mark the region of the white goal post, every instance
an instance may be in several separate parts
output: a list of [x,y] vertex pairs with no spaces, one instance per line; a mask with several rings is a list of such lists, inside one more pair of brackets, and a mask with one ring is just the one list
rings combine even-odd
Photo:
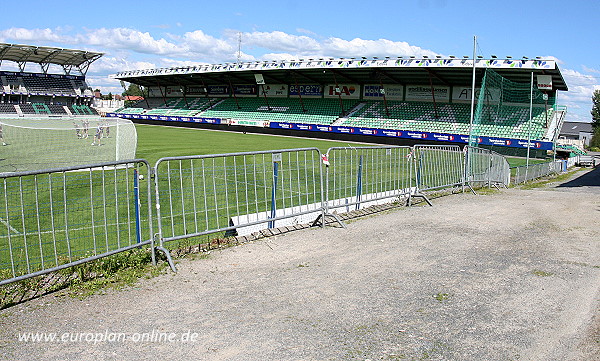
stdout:
[[55,116],[41,117],[13,117],[0,117],[0,173],[41,170],[87,164],[134,159],[137,145],[137,136],[135,125],[129,120],[117,118],[103,118],[98,116],[82,117]]

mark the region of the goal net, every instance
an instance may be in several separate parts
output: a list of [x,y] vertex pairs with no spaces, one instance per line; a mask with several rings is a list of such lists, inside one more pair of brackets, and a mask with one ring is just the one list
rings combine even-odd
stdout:
[[477,99],[470,142],[469,146],[478,147],[477,138],[483,134],[494,137],[524,140],[526,145],[527,140],[544,139],[554,109],[555,97],[548,97],[533,84],[529,81],[522,83],[509,80],[491,69],[486,69],[480,90],[476,93]]
[[103,118],[96,116],[92,117],[0,117],[0,173],[30,171],[122,160],[134,159],[137,143],[137,136],[134,124],[128,120],[117,118]]

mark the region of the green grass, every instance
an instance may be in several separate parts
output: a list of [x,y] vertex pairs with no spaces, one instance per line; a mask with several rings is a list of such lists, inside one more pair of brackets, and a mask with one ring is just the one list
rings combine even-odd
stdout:
[[551,175],[533,180],[520,185],[519,187],[522,189],[531,189],[542,188],[546,186],[551,183],[561,183],[566,181],[581,169],[577,168],[561,174],[555,175]]
[[536,270],[538,269],[532,271],[532,274],[539,277],[548,277],[553,275],[553,273],[540,270]]
[[[507,160],[510,166],[511,167],[526,166],[527,164],[527,160],[526,158],[514,157],[506,157]],[[530,157],[529,162],[530,165],[534,164],[543,163],[550,161],[552,159],[541,159],[531,158]]]
[[[13,262],[15,275],[39,270],[42,265],[46,268],[132,244],[136,241],[133,190],[133,168],[105,172],[91,171],[5,179],[1,184],[0,202],[6,211],[0,214],[0,269],[10,269]],[[158,169],[161,218],[165,237],[204,233],[230,226],[229,222],[235,216],[267,212],[271,209],[271,196],[273,188],[274,163],[270,154],[161,162]],[[299,148],[316,148],[323,152],[332,147],[360,147],[364,144],[335,141],[146,125],[136,125],[138,136],[137,158],[147,159],[152,167],[162,157],[217,154]],[[331,168],[327,199],[346,199],[354,196],[408,188],[416,178],[407,149],[368,149],[349,149],[330,154]],[[276,199],[276,209],[319,204],[322,198],[320,187],[320,160],[317,152],[294,152],[281,154]],[[419,162],[425,171],[419,176],[423,185],[454,184],[462,176],[461,172],[442,173],[439,164],[455,163],[454,169],[462,165],[461,154],[430,150]],[[148,240],[156,230],[157,218],[152,233],[148,223],[147,204],[153,201],[154,191],[147,200],[148,187],[154,187],[150,178],[140,181],[142,212],[142,240]],[[210,242],[214,239],[228,236],[221,231],[197,239],[169,244],[170,248]],[[359,170],[362,193],[356,194]]]
[[235,132],[216,131],[193,128],[170,127],[136,124],[136,128],[138,136],[137,152],[136,157],[146,159],[153,165],[160,157],[169,157],[195,155],[218,154],[227,153],[315,147],[325,153],[329,147],[342,147],[349,145],[356,147],[366,145],[341,141],[325,140],[257,134],[246,134]]

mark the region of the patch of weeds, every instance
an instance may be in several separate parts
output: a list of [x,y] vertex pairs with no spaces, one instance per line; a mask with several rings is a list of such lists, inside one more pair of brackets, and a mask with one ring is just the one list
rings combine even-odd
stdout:
[[309,267],[308,263],[301,263],[296,267],[300,268]]
[[447,293],[438,293],[434,295],[433,294],[433,298],[437,300],[438,302],[442,303],[446,301],[450,298],[450,295]]
[[485,186],[487,187],[476,188],[475,190],[478,195],[489,195],[496,194],[500,192],[500,190],[494,187],[490,187],[492,188]]
[[161,274],[167,265],[166,262],[158,262],[156,267],[151,264],[151,254],[149,250],[143,250],[135,249],[133,250],[119,253],[109,257],[105,257],[95,261],[83,264],[63,271],[69,273],[73,273],[77,275],[71,283],[70,287],[66,290],[66,294],[79,298],[85,298],[107,288],[111,288],[119,290],[132,285],[142,278],[149,279]]
[[121,289],[134,284],[140,279],[154,277],[162,273],[166,267],[166,262],[158,262],[158,266],[153,266],[151,260],[151,253],[149,249],[133,249],[86,263],[6,285],[0,287],[0,310],[25,301],[33,299],[46,294],[61,291],[61,295],[67,295],[79,298],[84,298],[108,288]]
[[192,253],[185,257],[191,260],[205,259],[209,259],[211,254],[211,252],[209,251],[202,251],[198,253]]
[[553,275],[553,273],[549,272],[541,271],[543,270],[537,270],[537,269],[532,271],[532,274],[539,277],[548,277]]
[[240,244],[235,237],[222,237],[212,233],[211,235],[195,237],[174,242],[168,246],[170,250],[172,258],[180,258],[185,257],[191,254],[208,254],[210,250],[223,249],[238,245]]
[[530,181],[527,183],[520,185],[519,188],[527,190],[541,188],[546,186],[550,183],[561,183],[568,180],[572,176],[580,170],[578,169],[553,176],[549,176],[535,180]]

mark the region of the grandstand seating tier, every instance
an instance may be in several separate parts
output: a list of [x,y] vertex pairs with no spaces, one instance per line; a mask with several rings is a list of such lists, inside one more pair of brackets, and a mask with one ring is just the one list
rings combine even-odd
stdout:
[[[330,125],[339,120],[337,125],[344,126],[460,134],[469,135],[470,105],[466,103],[439,103],[407,101],[382,101],[346,99],[334,99],[264,98],[260,97],[248,98],[177,98],[161,99],[153,98],[137,103],[135,107],[122,109],[119,113],[140,114],[193,116],[210,117],[226,119],[268,121]],[[529,107],[517,105],[503,105],[499,113],[493,105],[484,105],[481,123],[473,125],[474,134],[494,137],[528,139],[543,139],[548,124],[553,115],[553,108],[533,107],[533,121],[529,121]]]

